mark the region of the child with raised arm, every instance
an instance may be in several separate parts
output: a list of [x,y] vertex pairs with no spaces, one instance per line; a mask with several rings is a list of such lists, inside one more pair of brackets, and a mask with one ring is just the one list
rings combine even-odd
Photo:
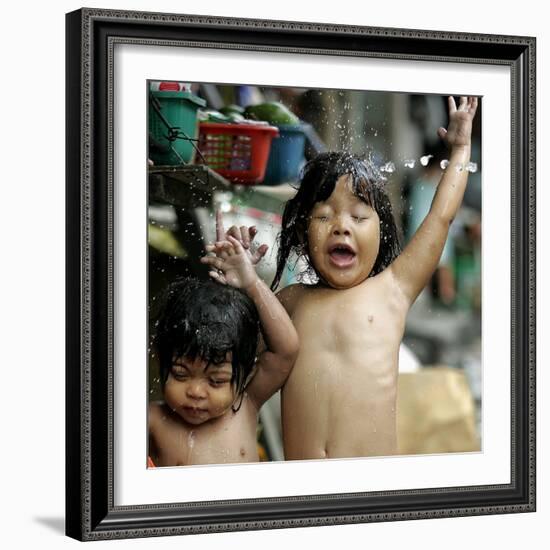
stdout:
[[[297,194],[285,206],[275,280],[271,288],[276,289],[291,251],[303,257],[319,281],[314,285],[296,284],[285,288],[277,294],[293,322],[300,340],[300,350],[294,367],[282,390],[282,413],[285,459],[300,459],[390,455],[397,453],[396,414],[398,355],[408,311],[436,268],[447,237],[449,227],[460,206],[467,181],[472,121],[477,108],[477,99],[462,97],[457,109],[454,99],[449,97],[449,130],[441,129],[437,132],[450,148],[449,164],[442,177],[428,214],[405,249],[400,254],[396,228],[390,202],[384,188],[384,179],[373,164],[348,153],[323,153],[305,165]],[[239,234],[235,227],[227,233]]]
[[[216,266],[211,275],[220,282],[181,279],[171,285],[156,336],[164,401],[149,404],[149,451],[150,465],[159,466],[246,462],[259,461],[256,441],[257,415],[262,404],[281,387],[291,370],[297,354],[298,344],[296,332],[282,305],[256,274],[252,259],[235,239],[230,238],[207,248],[219,256],[202,258],[204,262]],[[260,329],[264,342],[260,351],[257,347]],[[255,257],[255,264],[261,258],[261,253]]]

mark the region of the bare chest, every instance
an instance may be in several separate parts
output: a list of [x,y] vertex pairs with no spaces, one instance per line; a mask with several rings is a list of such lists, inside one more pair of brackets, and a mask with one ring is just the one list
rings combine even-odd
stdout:
[[242,462],[254,462],[258,460],[256,441],[256,415],[248,406],[234,414],[231,410],[222,417],[197,426],[184,425],[172,419],[167,419],[159,423],[154,435],[155,443],[158,451],[157,466],[174,466],[208,464],[216,464]]
[[332,290],[320,289],[310,291],[293,311],[293,321],[299,334],[301,346],[310,354],[314,350],[321,352],[344,353],[360,353],[373,352],[398,347],[403,335],[405,320],[405,311],[398,307],[395,300],[382,285],[365,285],[364,287],[345,290]]

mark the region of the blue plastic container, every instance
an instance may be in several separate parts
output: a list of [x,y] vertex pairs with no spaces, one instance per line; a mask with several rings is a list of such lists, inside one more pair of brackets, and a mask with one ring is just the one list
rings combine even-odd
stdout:
[[276,138],[272,141],[270,154],[263,183],[266,185],[277,185],[283,183],[296,181],[300,169],[304,163],[305,137],[301,124],[297,125],[276,125],[279,130],[279,138]]

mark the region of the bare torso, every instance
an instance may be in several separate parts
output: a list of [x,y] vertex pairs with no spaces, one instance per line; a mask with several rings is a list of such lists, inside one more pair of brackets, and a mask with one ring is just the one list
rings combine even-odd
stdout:
[[354,287],[345,290],[297,285],[290,290],[287,306],[300,338],[300,351],[294,367],[282,391],[282,413],[285,455],[286,459],[305,459],[389,455],[396,453],[396,401],[399,346],[403,335],[408,306],[387,271]]
[[156,466],[174,466],[247,462],[255,462],[259,460],[256,440],[257,410],[245,393],[242,405],[236,413],[229,411],[220,417],[195,426],[186,423],[162,402],[150,403],[149,410],[150,455]]

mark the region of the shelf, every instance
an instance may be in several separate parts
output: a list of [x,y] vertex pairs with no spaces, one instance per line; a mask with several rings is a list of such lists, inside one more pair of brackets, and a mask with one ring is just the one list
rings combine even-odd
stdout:
[[231,184],[224,178],[206,166],[202,165],[186,165],[184,166],[150,166],[148,170],[149,176],[149,201],[162,203],[180,207],[193,207],[210,205],[213,192],[231,190]]

